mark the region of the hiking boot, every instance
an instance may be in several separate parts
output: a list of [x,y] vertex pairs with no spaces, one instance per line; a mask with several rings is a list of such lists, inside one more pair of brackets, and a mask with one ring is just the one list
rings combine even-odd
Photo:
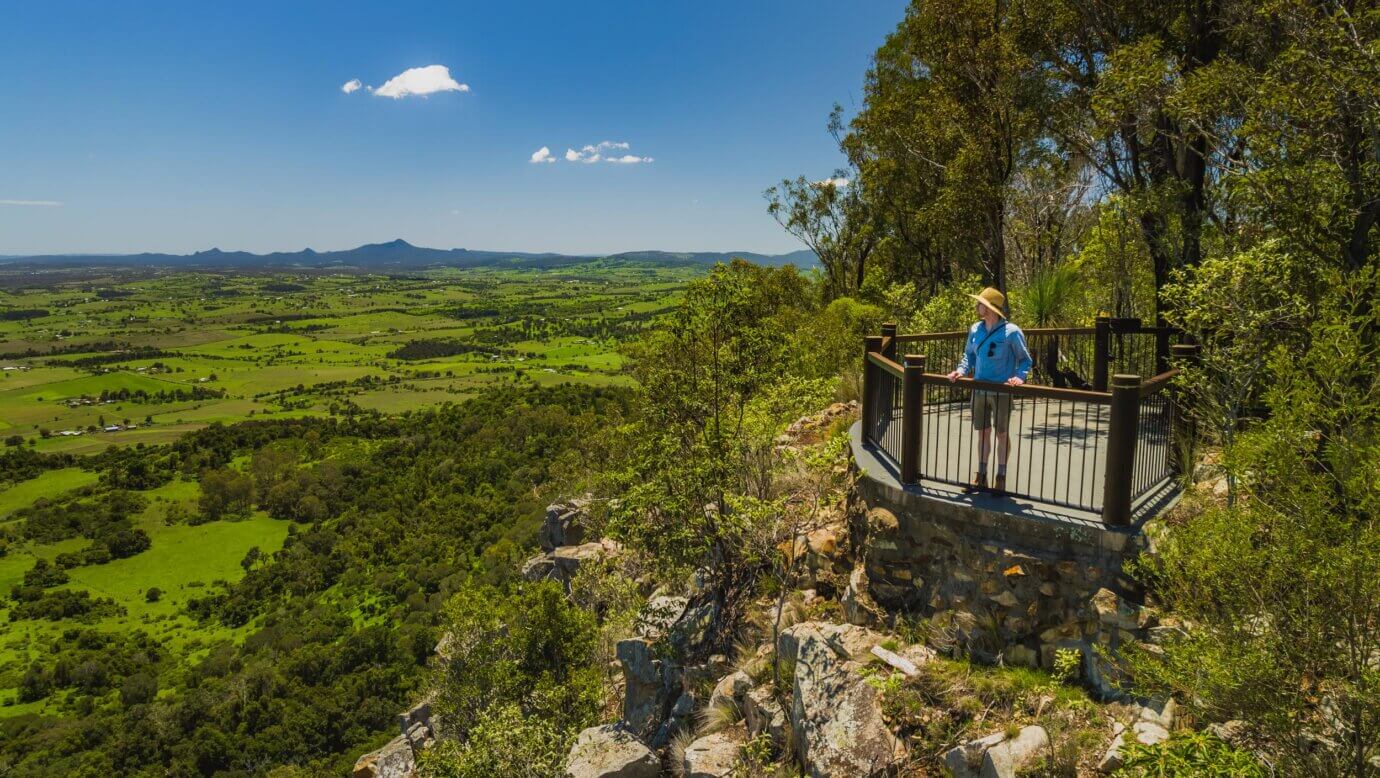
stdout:
[[965,493],[972,493],[983,490],[987,488],[987,478],[986,473],[979,471],[974,477],[971,483],[964,487]]
[[992,491],[996,494],[1001,495],[1006,493],[1006,476],[1002,474],[995,475]]

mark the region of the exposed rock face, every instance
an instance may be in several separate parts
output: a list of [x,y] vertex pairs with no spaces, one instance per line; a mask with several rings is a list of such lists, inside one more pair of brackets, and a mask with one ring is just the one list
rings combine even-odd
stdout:
[[616,647],[616,655],[625,677],[624,721],[631,732],[648,739],[653,738],[670,713],[672,706],[682,695],[680,670],[673,663],[653,657],[651,642],[645,639],[636,638],[620,641]]
[[658,595],[652,597],[638,613],[635,629],[638,636],[652,640],[658,638],[674,625],[684,613],[689,602],[689,598],[681,596]]
[[583,544],[558,547],[551,551],[536,555],[526,561],[522,568],[522,575],[528,581],[558,580],[567,586],[583,564],[603,557],[616,555],[621,551],[621,547],[615,540],[603,539]]
[[1028,726],[1021,729],[1015,738],[1007,738],[1004,733],[998,733],[966,743],[950,750],[945,756],[945,765],[954,778],[1014,778],[1022,769],[1035,763],[1048,752],[1049,741],[1047,732],[1040,726]]
[[580,733],[567,758],[566,767],[566,778],[656,778],[660,771],[660,764],[654,753],[631,733],[620,725],[611,724],[586,729]]
[[1114,730],[1114,737],[1109,747],[1098,764],[1098,769],[1104,773],[1110,773],[1120,768],[1124,761],[1123,751],[1128,735],[1136,742],[1145,745],[1154,745],[1167,740],[1175,717],[1176,707],[1172,698],[1164,701],[1155,701],[1137,707],[1135,720],[1129,730],[1119,722]]
[[416,775],[416,761],[412,746],[406,736],[399,736],[377,751],[366,754],[360,757],[355,764],[352,773],[353,778],[411,778]]
[[742,709],[748,734],[754,737],[765,732],[776,748],[783,749],[789,744],[791,735],[790,722],[782,705],[775,698],[770,688],[760,687],[749,690],[744,696]]
[[421,702],[399,716],[399,729],[403,733],[378,750],[361,756],[357,761],[352,772],[353,778],[410,778],[416,774],[416,756],[433,742],[435,737],[429,699]]
[[753,686],[751,678],[741,670],[724,677],[717,683],[711,695],[709,707],[723,707],[732,705],[741,711],[745,696]]
[[539,541],[543,550],[549,552],[559,547],[581,545],[585,537],[584,521],[589,503],[587,498],[578,498],[565,503],[555,503],[547,507],[544,522],[539,535]]
[[702,737],[692,742],[684,751],[682,762],[682,775],[686,778],[728,778],[733,775],[734,769],[738,763],[743,740],[742,724]]
[[904,757],[904,748],[887,727],[881,712],[879,692],[857,673],[870,649],[881,641],[880,635],[856,626],[805,621],[783,632],[777,647],[783,657],[794,660],[794,695],[790,719],[797,756],[813,777],[882,775]]

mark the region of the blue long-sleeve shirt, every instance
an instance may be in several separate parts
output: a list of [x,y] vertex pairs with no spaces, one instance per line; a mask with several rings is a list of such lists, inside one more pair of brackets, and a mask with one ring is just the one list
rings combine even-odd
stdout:
[[988,329],[983,321],[979,320],[970,328],[962,359],[956,370],[962,375],[970,375],[977,380],[1003,383],[1014,375],[1026,380],[1032,365],[1024,334],[1019,327],[1004,319],[997,323],[995,332]]

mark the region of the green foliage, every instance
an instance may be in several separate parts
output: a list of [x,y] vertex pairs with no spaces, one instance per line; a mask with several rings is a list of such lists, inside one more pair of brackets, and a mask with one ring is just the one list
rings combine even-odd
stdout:
[[1038,271],[1030,283],[1016,299],[1022,301],[1018,309],[1021,320],[1035,327],[1047,327],[1069,324],[1069,318],[1079,290],[1080,280],[1074,268],[1067,265],[1060,265]]
[[1352,314],[1370,286],[1362,280],[1351,294],[1324,303],[1324,319],[1310,329],[1307,351],[1276,350],[1270,358],[1264,400],[1271,415],[1244,433],[1226,452],[1226,467],[1238,477],[1242,495],[1235,507],[1210,507],[1175,527],[1148,568],[1157,598],[1193,627],[1173,634],[1158,654],[1137,654],[1132,665],[1138,682],[1148,688],[1179,692],[1201,720],[1243,719],[1252,725],[1271,759],[1288,774],[1369,775],[1380,737],[1380,674],[1368,660],[1380,646],[1380,625],[1373,616],[1380,605],[1380,492],[1375,462],[1380,461],[1380,400],[1374,395],[1380,358],[1374,338],[1374,313]]
[[1062,682],[1067,683],[1076,680],[1080,673],[1083,660],[1082,652],[1077,648],[1055,649],[1053,674],[1055,678]]
[[969,296],[982,287],[981,280],[975,276],[938,288],[923,304],[904,328],[903,332],[940,332],[965,330],[976,320],[974,300]]
[[[60,617],[62,628],[33,668],[23,664],[12,671],[15,685],[24,680],[24,701],[46,704],[42,727],[31,717],[0,720],[0,758],[19,775],[80,774],[87,764],[100,764],[104,774],[258,772],[272,765],[298,764],[310,774],[339,774],[396,726],[396,714],[420,693],[444,602],[469,580],[505,581],[515,576],[512,558],[488,554],[493,547],[524,548],[532,543],[547,497],[533,489],[549,480],[553,462],[600,419],[627,408],[624,392],[567,386],[504,392],[407,418],[344,421],[288,420],[205,428],[174,445],[131,452],[156,471],[197,472],[248,459],[251,476],[282,484],[300,469],[325,479],[313,457],[332,456],[336,512],[291,533],[281,552],[261,555],[237,583],[208,585],[188,606],[210,635],[243,636],[238,640],[206,639],[191,660],[181,646],[93,629],[77,633],[80,618],[97,619],[108,604],[65,589],[35,589],[35,598],[10,610],[26,618]],[[528,657],[513,666],[532,718],[549,718],[562,730],[589,721],[599,698],[599,675],[586,656],[565,653],[593,644],[591,617],[568,605],[559,590],[523,599],[512,655]],[[127,499],[117,490],[71,498],[97,506]],[[77,516],[78,511],[49,507],[53,517]],[[140,673],[156,681],[157,696],[150,695]],[[255,455],[266,448],[296,453]],[[564,673],[548,669],[551,662],[568,666]],[[160,586],[164,603],[176,595]]]
[[[1164,289],[1164,298],[1174,304],[1169,320],[1193,336],[1201,348],[1196,364],[1186,365],[1180,383],[1187,392],[1193,412],[1217,441],[1229,447],[1234,441],[1242,416],[1259,403],[1261,390],[1270,383],[1268,361],[1275,348],[1298,349],[1306,346],[1308,325],[1318,317],[1318,305],[1326,286],[1316,263],[1285,251],[1280,241],[1272,240],[1236,254],[1210,257],[1194,269],[1177,273],[1175,282]],[[1234,497],[1235,474],[1228,481]]]
[[1122,748],[1123,766],[1113,774],[1119,778],[1262,778],[1270,773],[1249,753],[1236,749],[1210,733],[1185,731],[1173,734],[1167,741],[1149,746],[1130,739]]
[[517,705],[508,704],[489,709],[480,715],[463,741],[444,740],[425,753],[419,767],[422,778],[489,778],[493,776],[511,776],[515,778],[560,778],[569,738],[541,715],[525,715]]
[[558,584],[549,582],[524,586],[508,596],[490,587],[470,586],[461,589],[446,606],[444,638],[450,658],[435,679],[436,710],[460,736],[479,726],[486,714],[511,705],[521,706],[523,715],[542,717],[562,731],[581,728],[593,718],[598,700],[598,677],[591,665],[598,637],[593,615],[569,603]]

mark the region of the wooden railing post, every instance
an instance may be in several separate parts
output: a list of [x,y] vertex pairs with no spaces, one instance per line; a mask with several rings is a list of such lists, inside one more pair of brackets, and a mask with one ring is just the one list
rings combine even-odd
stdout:
[[878,368],[867,358],[869,353],[880,352],[882,343],[882,336],[866,336],[864,346],[862,398],[862,438],[864,442],[868,441],[874,428],[878,410],[877,385],[876,372]]
[[[1185,475],[1193,465],[1193,461],[1184,461],[1185,457],[1192,459],[1196,432],[1192,418],[1186,408],[1186,396],[1182,389],[1177,386],[1171,385],[1172,433],[1170,456],[1171,468],[1176,475]],[[1191,369],[1196,366],[1200,357],[1198,345],[1188,344],[1176,344],[1171,347],[1174,365],[1186,369]]]
[[1122,526],[1130,524],[1131,518],[1132,475],[1134,467],[1138,431],[1141,377],[1136,375],[1118,374],[1112,377],[1109,432],[1104,477],[1103,520],[1108,524]]
[[1111,343],[1111,318],[1106,316],[1097,316],[1095,322],[1094,345],[1094,366],[1093,387],[1095,391],[1107,391],[1108,385],[1109,362]]
[[905,355],[903,372],[902,397],[901,480],[903,484],[914,483],[919,480],[920,470],[919,462],[923,432],[924,374],[926,359],[924,355]]
[[883,323],[881,326],[881,333],[883,341],[882,355],[895,362],[898,351],[898,345],[895,340],[897,333],[897,324],[893,323]]

